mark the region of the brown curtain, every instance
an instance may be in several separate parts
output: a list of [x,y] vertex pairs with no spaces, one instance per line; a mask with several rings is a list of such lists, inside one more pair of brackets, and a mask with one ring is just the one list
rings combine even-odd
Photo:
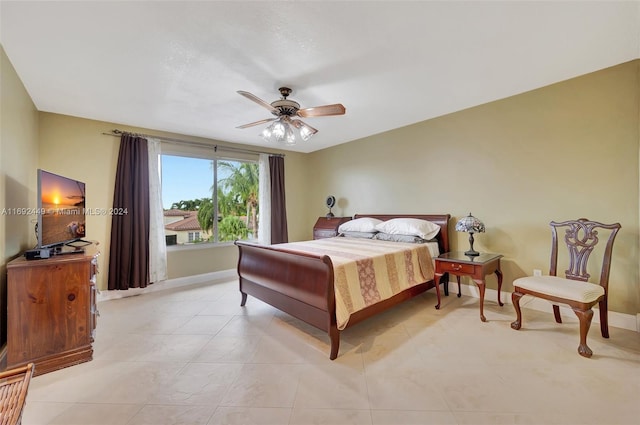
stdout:
[[150,226],[149,213],[149,172],[147,139],[129,134],[122,134],[117,167],[113,206],[115,211],[122,211],[123,214],[112,214],[112,222],[109,265],[108,284],[108,290],[126,290],[130,288],[145,288],[149,283],[149,230]]
[[271,243],[274,244],[288,242],[288,236],[286,210],[284,172],[284,158],[280,156],[269,156],[269,164],[271,184]]

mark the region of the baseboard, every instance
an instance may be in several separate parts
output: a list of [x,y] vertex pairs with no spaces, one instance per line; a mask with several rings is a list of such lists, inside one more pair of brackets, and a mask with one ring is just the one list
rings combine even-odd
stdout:
[[[640,313],[635,315],[609,311],[608,318],[610,326],[635,331],[640,333]],[[548,312],[553,313],[551,303],[545,300],[525,295],[520,302],[521,308],[526,308],[538,311]],[[479,299],[479,288],[475,285],[466,285],[462,284],[461,289],[462,295],[474,297]],[[568,307],[560,306],[561,317],[569,322],[579,322],[574,312]],[[497,289],[485,288],[485,300],[497,300]],[[501,291],[501,299],[504,304],[512,305],[511,292]],[[457,284],[454,282],[450,282],[449,287],[450,296],[457,294]],[[598,309],[594,307],[593,323],[600,323]]]
[[163,281],[154,283],[144,288],[133,288],[125,290],[100,291],[97,296],[97,302],[134,296],[154,292],[208,282],[217,282],[226,281],[237,277],[237,269],[226,270],[185,277],[170,279]]

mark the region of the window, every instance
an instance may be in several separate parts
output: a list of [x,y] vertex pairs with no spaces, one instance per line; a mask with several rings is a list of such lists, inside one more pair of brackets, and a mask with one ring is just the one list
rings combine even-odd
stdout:
[[258,197],[259,177],[257,161],[223,158],[212,158],[202,154],[184,153],[175,153],[175,148],[161,156],[161,176],[165,239],[176,245],[227,242],[239,239],[244,240],[256,239],[258,234]]

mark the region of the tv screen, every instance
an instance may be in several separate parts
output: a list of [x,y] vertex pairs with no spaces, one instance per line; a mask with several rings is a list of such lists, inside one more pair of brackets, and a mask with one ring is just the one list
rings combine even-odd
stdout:
[[82,239],[85,235],[85,183],[38,169],[38,247],[43,248],[61,245]]

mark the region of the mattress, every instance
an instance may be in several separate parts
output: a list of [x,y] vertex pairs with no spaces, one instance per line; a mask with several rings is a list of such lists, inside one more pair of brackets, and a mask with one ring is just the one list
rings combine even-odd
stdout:
[[409,288],[433,279],[434,275],[433,254],[438,254],[437,243],[409,243],[384,241],[360,238],[336,237],[316,240],[279,244],[278,247],[293,251],[318,255],[326,255],[330,257],[334,268],[334,288],[336,303],[336,316],[338,329],[344,329],[353,313],[389,298]]

